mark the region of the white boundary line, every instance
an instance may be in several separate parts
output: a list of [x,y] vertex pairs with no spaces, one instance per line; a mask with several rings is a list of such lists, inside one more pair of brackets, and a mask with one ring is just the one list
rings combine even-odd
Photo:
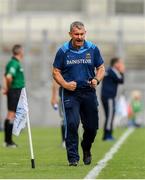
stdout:
[[102,170],[106,166],[108,161],[112,159],[115,153],[117,153],[117,152],[121,146],[125,141],[132,132],[133,134],[134,128],[130,128],[128,129],[127,130],[113,146],[105,155],[103,159],[101,159],[93,169],[88,173],[84,179],[95,179],[99,174]]

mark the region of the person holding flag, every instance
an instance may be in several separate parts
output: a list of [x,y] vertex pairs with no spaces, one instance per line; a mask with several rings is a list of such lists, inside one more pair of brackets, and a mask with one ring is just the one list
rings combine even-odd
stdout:
[[24,73],[23,69],[21,65],[21,61],[23,60],[24,52],[23,48],[21,45],[17,44],[13,46],[12,51],[13,56],[12,57],[6,66],[4,77],[4,81],[3,92],[7,97],[7,103],[8,111],[7,116],[4,123],[4,134],[5,140],[4,138],[5,143],[5,147],[17,147],[17,146],[13,140],[12,137],[13,125],[16,114],[17,107],[21,93],[22,90],[25,86],[25,82]]

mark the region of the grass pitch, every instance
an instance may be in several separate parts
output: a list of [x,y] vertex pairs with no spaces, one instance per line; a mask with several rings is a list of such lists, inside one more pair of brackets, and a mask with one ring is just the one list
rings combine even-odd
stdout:
[[[78,167],[69,167],[67,162],[65,148],[64,150],[61,146],[60,128],[32,128],[32,134],[33,142],[36,165],[36,169],[31,169],[29,148],[27,130],[26,130],[17,138],[15,138],[16,143],[18,143],[19,147],[15,149],[0,147],[0,178],[34,178],[32,179],[40,178],[38,179],[47,178],[57,178],[61,179],[70,178],[84,178],[90,170],[91,170],[110,148],[115,142],[104,142],[101,140],[102,132],[100,129],[93,145],[92,152],[93,160],[91,165],[87,166],[84,165],[82,159],[82,152],[80,147],[80,161]],[[145,129],[137,129],[126,141],[118,152],[114,157],[108,164],[104,170],[100,173],[99,178],[145,178]],[[115,131],[115,135],[118,139],[124,131],[126,129],[118,129]],[[3,133],[0,133],[0,139],[1,145],[3,142]]]
[[145,179],[145,129],[136,129],[134,133],[130,136],[128,138],[118,152],[110,162],[108,162],[108,166],[101,172],[98,178],[105,179],[105,178],[114,179],[112,178],[119,179]]

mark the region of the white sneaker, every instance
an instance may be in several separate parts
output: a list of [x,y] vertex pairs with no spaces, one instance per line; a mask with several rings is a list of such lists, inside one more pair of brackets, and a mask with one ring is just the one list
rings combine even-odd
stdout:
[[10,143],[4,142],[3,146],[5,147],[12,148],[17,148],[19,146],[13,142]]

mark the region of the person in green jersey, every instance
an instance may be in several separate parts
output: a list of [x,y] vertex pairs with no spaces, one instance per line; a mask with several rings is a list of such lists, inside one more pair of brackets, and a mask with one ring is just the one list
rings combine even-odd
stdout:
[[129,119],[129,125],[132,125],[136,127],[140,127],[142,125],[138,122],[140,117],[140,116],[143,110],[143,104],[141,100],[142,99],[141,94],[141,92],[137,90],[136,90],[132,92],[132,96],[130,104],[130,108]]
[[22,61],[24,55],[24,51],[22,46],[20,45],[14,45],[12,49],[12,53],[13,55],[12,57],[6,66],[4,77],[3,95],[4,93],[7,97],[7,99],[8,111],[7,116],[4,123],[4,127],[5,139],[4,139],[6,148],[7,147],[17,147],[17,145],[13,142],[12,137],[13,122],[14,120],[17,107],[18,103],[22,88],[26,87],[25,86],[25,81],[23,69],[21,65],[21,61]]

